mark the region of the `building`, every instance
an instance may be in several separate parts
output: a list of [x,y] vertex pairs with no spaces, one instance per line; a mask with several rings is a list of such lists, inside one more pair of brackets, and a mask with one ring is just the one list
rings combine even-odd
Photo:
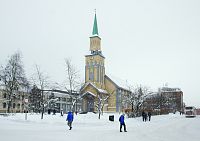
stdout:
[[[24,109],[25,111],[27,107],[26,106],[28,105],[26,105],[28,101],[25,100],[27,100],[29,95],[29,91],[26,89],[21,89],[17,91],[16,90],[12,93],[14,93],[12,97],[12,100],[10,110],[11,113],[17,113],[24,112]],[[0,112],[3,113],[7,113],[8,108],[8,104],[10,100],[9,101],[8,96],[3,86],[1,86],[0,91]]]
[[[57,112],[60,112],[62,109],[64,113],[67,113],[69,111],[80,112],[81,110],[81,100],[79,98],[79,93],[77,92],[72,92],[72,94],[68,94],[70,93],[68,91],[56,90],[49,90],[45,92],[45,100],[47,101],[47,105],[48,105],[47,109],[56,109]],[[55,99],[55,102],[51,102],[52,99]]]
[[178,111],[181,112],[183,112],[184,107],[183,98],[183,93],[180,88],[175,88],[163,87],[159,89],[158,92],[152,94],[147,97],[144,102],[144,108],[145,110],[154,112],[154,114],[163,114],[174,113]]
[[[61,112],[61,110],[65,113],[72,110],[75,111],[79,112],[81,109],[81,101],[79,98],[79,93],[77,92],[73,92],[70,95],[68,91],[56,90],[43,90],[43,99],[45,107],[44,106],[45,110],[46,111],[50,110],[51,111],[55,110],[57,112]],[[29,98],[29,108],[31,111],[32,112],[41,112],[42,108],[42,91],[35,86],[32,88]],[[73,108],[73,110],[72,108],[73,102],[75,102]]]
[[103,102],[103,110],[109,112],[120,112],[127,106],[122,104],[122,96],[132,92],[117,83],[107,75],[105,73],[105,58],[102,52],[101,47],[101,39],[99,36],[98,30],[96,12],[95,14],[93,28],[92,36],[90,38],[90,54],[85,56],[85,83],[81,88],[80,92],[82,96],[82,111],[87,112],[93,112],[97,111],[97,110],[96,106],[99,100],[102,99],[109,98]]

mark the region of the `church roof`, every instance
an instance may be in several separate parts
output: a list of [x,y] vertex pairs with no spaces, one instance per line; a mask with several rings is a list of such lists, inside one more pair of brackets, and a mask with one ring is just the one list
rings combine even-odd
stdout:
[[96,97],[96,95],[91,92],[87,91],[83,94],[82,95],[81,97],[83,97],[88,94],[89,94],[94,97]]
[[96,89],[99,93],[108,94],[108,92],[106,90],[102,89],[99,88],[92,83],[90,82],[89,82],[85,83],[85,84],[81,89],[81,91],[84,89],[89,85],[90,85]]
[[131,92],[129,88],[129,86],[128,82],[116,77],[112,75],[107,76],[109,75],[105,75],[105,77],[107,77],[110,81],[116,85],[116,87],[117,87],[124,90],[129,91]]

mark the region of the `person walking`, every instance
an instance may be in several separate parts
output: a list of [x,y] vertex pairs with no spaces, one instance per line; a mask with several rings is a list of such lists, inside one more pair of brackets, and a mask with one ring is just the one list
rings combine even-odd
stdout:
[[148,115],[149,122],[151,119],[151,112],[149,110]]
[[61,116],[63,116],[63,110],[62,108],[60,112]]
[[125,117],[123,116],[126,114],[122,114],[119,119],[120,125],[120,132],[122,132],[122,126],[124,126],[124,132],[127,132],[126,127],[124,120]]
[[145,113],[146,112],[142,111],[142,115],[143,123],[145,120]]
[[73,117],[73,113],[72,112],[68,112],[67,118],[66,121],[68,121],[68,126],[70,127],[69,130],[73,129],[72,128]]
[[145,121],[146,123],[147,120],[147,113],[146,111],[144,115]]

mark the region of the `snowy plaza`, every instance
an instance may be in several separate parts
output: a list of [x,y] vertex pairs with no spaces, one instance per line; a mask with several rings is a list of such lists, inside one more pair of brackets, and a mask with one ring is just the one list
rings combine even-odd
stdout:
[[[100,120],[98,118],[98,114],[89,113],[87,114],[82,114],[74,115],[73,127],[70,131],[66,121],[66,114],[62,118],[60,114],[52,115],[44,115],[43,121],[40,114],[28,114],[28,120],[25,120],[25,114],[17,114],[6,117],[0,116],[0,140],[3,141],[65,141],[69,140],[74,141],[79,141],[83,140],[92,141],[156,141],[199,141],[200,137],[199,133],[200,129],[199,122],[200,124],[200,117],[192,118],[185,118],[185,115],[173,114],[156,116],[152,116],[152,121],[143,122],[141,117],[137,118],[125,118],[127,129],[128,132],[119,132],[119,113],[110,114],[106,113],[102,116]],[[115,121],[113,122],[108,120],[109,115],[114,115]]]

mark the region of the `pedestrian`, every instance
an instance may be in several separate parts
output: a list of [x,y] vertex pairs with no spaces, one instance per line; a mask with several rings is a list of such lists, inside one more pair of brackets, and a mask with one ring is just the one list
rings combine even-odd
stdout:
[[151,119],[151,112],[149,110],[148,115],[149,122]]
[[57,114],[56,113],[56,109],[53,109],[53,115]]
[[51,114],[51,110],[49,108],[48,110],[48,114],[50,115]]
[[62,108],[60,112],[61,116],[63,116],[63,110]]
[[122,126],[124,126],[124,132],[127,132],[125,122],[124,120],[125,116],[124,118],[125,114],[122,114],[119,119],[120,125],[120,132],[122,132]]
[[70,127],[69,130],[73,129],[72,128],[73,117],[73,113],[72,112],[68,112],[67,118],[66,121],[68,121],[68,126]]
[[144,115],[145,121],[146,123],[147,120],[147,113],[146,111]]
[[145,113],[146,112],[142,111],[142,115],[143,123],[145,120]]

